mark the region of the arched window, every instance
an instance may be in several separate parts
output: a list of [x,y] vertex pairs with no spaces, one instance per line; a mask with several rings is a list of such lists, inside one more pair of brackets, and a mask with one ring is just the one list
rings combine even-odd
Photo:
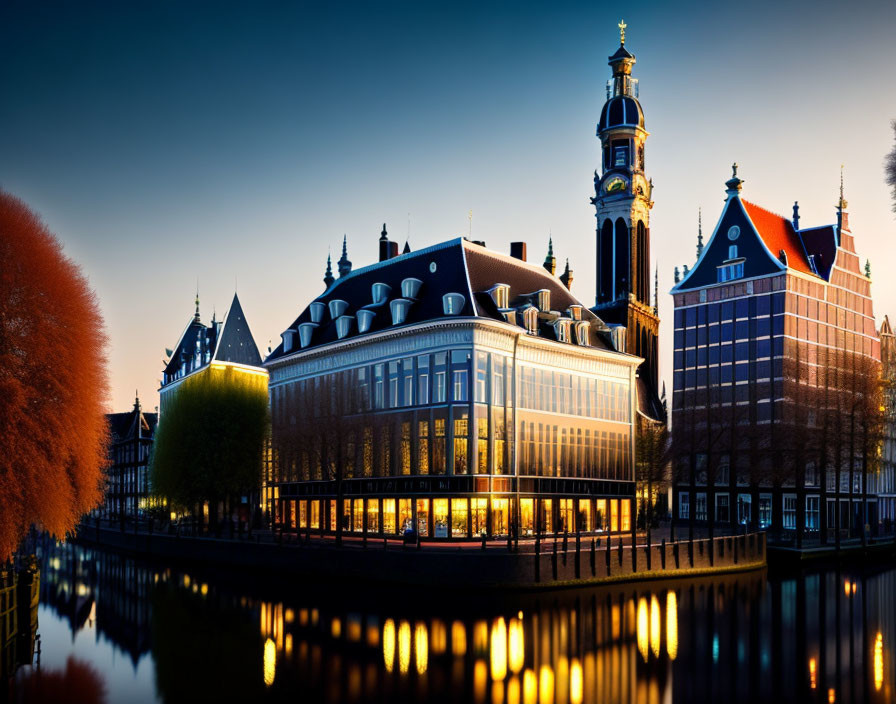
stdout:
[[629,228],[624,219],[620,218],[615,221],[615,244],[614,299],[627,296],[630,291],[630,233]]
[[613,300],[613,226],[611,220],[607,219],[603,224],[600,231],[599,254],[599,260],[598,264],[599,276],[597,296],[601,302]]

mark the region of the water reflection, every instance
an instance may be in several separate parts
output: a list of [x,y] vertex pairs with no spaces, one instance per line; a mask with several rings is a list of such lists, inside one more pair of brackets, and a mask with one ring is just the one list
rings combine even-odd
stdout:
[[[782,701],[891,702],[895,694],[892,644],[896,635],[896,570],[878,574],[833,572],[769,581],[762,572],[685,582],[649,583],[573,591],[496,596],[369,592],[353,588],[313,588],[256,579],[234,582],[234,577],[139,562],[116,554],[50,543],[43,545],[42,618],[63,622],[72,633],[94,628],[133,663],[147,662],[155,669],[149,684],[162,701],[294,700],[336,702],[389,701],[470,701],[494,704],[548,704],[594,702]],[[70,647],[67,643],[43,641],[44,652]]]

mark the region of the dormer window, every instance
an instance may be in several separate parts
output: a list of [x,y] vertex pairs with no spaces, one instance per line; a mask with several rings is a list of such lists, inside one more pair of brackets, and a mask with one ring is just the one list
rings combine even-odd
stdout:
[[550,311],[550,291],[547,289],[542,289],[536,292],[536,297],[538,310],[544,312]]
[[581,346],[590,346],[590,341],[588,333],[589,327],[589,323],[585,321],[581,321],[576,324],[575,328],[577,344]]
[[528,334],[534,335],[538,335],[538,310],[532,306],[526,308],[523,314],[524,323]]
[[554,328],[556,337],[558,341],[567,343],[570,342],[570,326],[572,321],[568,319],[560,319],[554,322]]
[[505,309],[509,307],[509,285],[500,283],[493,286],[488,292],[492,298],[496,306],[500,309]]

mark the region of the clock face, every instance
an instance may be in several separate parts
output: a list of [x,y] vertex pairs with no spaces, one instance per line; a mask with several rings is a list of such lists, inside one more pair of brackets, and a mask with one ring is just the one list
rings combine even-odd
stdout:
[[612,193],[621,191],[625,190],[627,184],[625,180],[619,177],[615,177],[606,182],[604,189],[606,193]]

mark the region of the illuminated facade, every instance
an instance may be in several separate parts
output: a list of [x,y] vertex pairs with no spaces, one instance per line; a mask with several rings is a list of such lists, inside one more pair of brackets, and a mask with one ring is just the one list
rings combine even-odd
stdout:
[[[174,396],[181,385],[204,374],[234,374],[261,388],[267,387],[268,373],[262,366],[262,359],[253,337],[236,292],[223,321],[217,321],[214,316],[209,326],[201,322],[198,293],[195,302],[195,312],[173,350],[166,350],[168,357],[163,373],[160,389],[160,418],[164,417],[166,406]],[[266,446],[263,453],[262,467],[260,471],[260,495],[251,499],[264,509],[271,501],[271,492],[267,482],[270,476],[270,449]]]
[[104,504],[99,511],[106,518],[122,520],[126,517],[133,518],[144,505],[149,492],[148,479],[150,456],[158,413],[143,413],[138,396],[131,412],[107,415],[110,431],[109,466],[106,472],[106,487]]
[[613,350],[610,329],[572,295],[563,280],[544,268],[526,263],[522,242],[513,244],[518,257],[500,255],[480,244],[458,239],[399,256],[383,230],[380,262],[352,272],[344,251],[338,281],[327,270],[327,289],[282,333],[282,342],[264,363],[270,372],[275,503],[271,506],[276,523],[288,529],[338,530],[388,536],[414,529],[425,538],[461,538],[574,531],[631,530],[632,468],[635,371],[641,359]]
[[673,500],[677,519],[711,522],[732,528],[746,525],[829,535],[835,530],[857,534],[863,524],[878,525],[877,497],[879,474],[873,468],[874,447],[861,452],[863,414],[861,402],[878,380],[880,347],[873,314],[868,271],[861,271],[842,193],[834,225],[801,229],[797,204],[791,221],[743,199],[735,166],[718,226],[693,267],[675,287],[673,429],[678,451]]

